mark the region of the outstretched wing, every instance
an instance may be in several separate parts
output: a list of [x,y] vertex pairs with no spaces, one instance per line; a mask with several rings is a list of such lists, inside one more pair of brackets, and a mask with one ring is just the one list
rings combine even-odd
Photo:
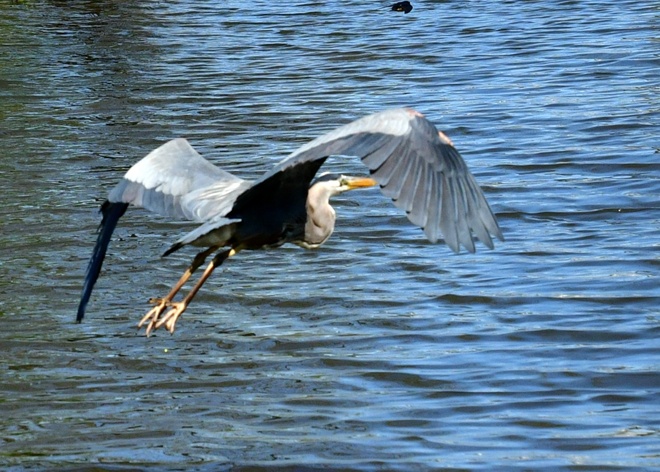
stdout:
[[108,201],[127,203],[142,207],[165,216],[203,222],[222,216],[231,210],[235,198],[246,189],[250,187],[251,183],[241,179],[215,166],[205,159],[182,137],[170,141],[153,151],[129,169],[118,185],[110,193]]
[[76,319],[79,323],[84,317],[86,307],[101,269],[111,237],[118,222],[129,204],[146,208],[162,215],[202,222],[214,221],[216,226],[237,220],[226,220],[222,218],[232,208],[235,198],[252,184],[218,168],[203,158],[185,139],[179,138],[168,142],[153,151],[129,169],[125,176],[111,192],[101,209],[103,216],[95,246],[88,265]]
[[404,210],[412,223],[423,228],[428,239],[435,243],[442,234],[445,241],[455,252],[459,252],[461,244],[471,252],[475,251],[472,233],[488,247],[493,248],[492,234],[501,240],[503,236],[495,218],[481,190],[464,161],[449,139],[421,114],[411,109],[396,109],[370,115],[325,134],[298,149],[258,181],[255,185],[275,174],[322,159],[330,155],[352,155],[360,157],[380,186],[383,194],[391,198],[397,207]]

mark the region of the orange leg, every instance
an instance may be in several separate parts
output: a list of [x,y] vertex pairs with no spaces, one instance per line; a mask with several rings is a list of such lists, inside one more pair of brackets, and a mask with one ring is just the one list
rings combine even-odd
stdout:
[[[164,325],[169,332],[173,333],[177,319],[185,310],[205,282],[211,275],[215,268],[219,267],[226,259],[237,253],[236,249],[230,249],[217,254],[211,261],[198,281],[186,296],[181,302],[171,302],[167,305],[173,308],[155,322],[153,329],[157,329]],[[147,335],[150,333],[149,326],[147,327]]]
[[161,315],[170,304],[175,296],[192,275],[204,262],[209,255],[218,249],[214,247],[198,253],[191,264],[186,270],[179,280],[165,297],[161,298],[150,298],[149,303],[156,305],[140,321],[138,325],[138,329],[142,327],[148,320],[149,322],[146,328],[146,334],[149,335]]

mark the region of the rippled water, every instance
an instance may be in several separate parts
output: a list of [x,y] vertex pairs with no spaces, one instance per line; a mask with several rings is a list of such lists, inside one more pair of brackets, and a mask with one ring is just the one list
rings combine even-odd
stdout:
[[[408,16],[388,11],[389,2],[77,2],[24,0],[0,5],[0,188],[0,262],[4,276],[0,282],[0,465],[9,470],[312,470],[651,470],[660,466],[659,283],[660,209],[658,8],[652,2],[550,1],[519,2],[417,1]],[[158,255],[189,226],[132,210],[121,223],[83,325],[73,324],[84,270],[95,239],[98,205],[130,164],[169,138],[183,136],[214,162],[249,179],[257,176],[306,140],[364,114],[403,104],[420,109],[455,141],[484,189],[508,239],[491,250],[455,256],[445,245],[432,245],[376,191],[352,192],[335,202],[340,220],[333,238],[318,252],[289,247],[267,252],[241,253],[211,279],[182,319],[173,337],[160,332],[148,339],[134,329],[149,297],[165,293],[191,259],[192,250],[161,260]],[[360,173],[359,163],[336,159],[325,167]]]

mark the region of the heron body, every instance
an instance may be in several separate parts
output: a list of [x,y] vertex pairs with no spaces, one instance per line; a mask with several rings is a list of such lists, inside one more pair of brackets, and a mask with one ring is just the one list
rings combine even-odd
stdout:
[[[335,212],[329,198],[349,190],[379,185],[383,193],[405,212],[412,223],[423,228],[428,239],[435,243],[441,236],[456,253],[463,246],[471,252],[475,251],[473,235],[492,249],[492,235],[502,240],[502,233],[484,196],[462,158],[449,139],[419,113],[410,109],[394,109],[370,115],[325,134],[301,147],[256,181],[246,181],[218,168],[199,155],[186,140],[179,138],[165,143],[134,165],[112,191],[101,209],[103,216],[96,244],[88,266],[77,316],[78,323],[82,320],[114,229],[129,205],[140,206],[165,216],[187,219],[201,224],[178,240],[165,252],[165,256],[187,245],[203,248],[166,297],[151,300],[155,306],[144,316],[139,325],[147,324],[147,334],[164,325],[171,333],[178,318],[216,267],[239,251],[278,247],[285,243],[293,243],[308,249],[319,247],[329,238],[335,226]],[[370,178],[317,173],[328,157],[334,155],[359,156],[370,171]],[[181,302],[173,302],[174,296],[212,253],[217,253],[193,288]]]

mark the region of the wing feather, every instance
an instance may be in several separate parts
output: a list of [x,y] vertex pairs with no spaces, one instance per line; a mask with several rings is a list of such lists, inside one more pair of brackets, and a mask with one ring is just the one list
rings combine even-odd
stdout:
[[[428,207],[431,196],[431,192],[427,191],[429,185],[432,185],[432,173],[428,171],[426,167],[422,167],[417,169],[417,177],[414,184],[409,188],[405,189],[410,193],[410,197],[405,196],[399,200],[403,203],[406,202],[407,214],[410,221],[414,224],[422,228],[426,227],[427,219],[427,215],[426,208]],[[412,204],[417,201],[416,205]],[[411,200],[407,203],[407,199]]]
[[[372,169],[372,176],[381,186],[382,193],[386,196],[394,200],[398,200],[405,175],[410,168],[408,159],[392,159],[389,155],[383,164],[377,168]],[[397,149],[402,147],[400,144]]]
[[392,198],[397,207],[409,213],[412,208],[413,203],[412,196],[416,182],[419,176],[419,172],[415,172],[414,167],[407,164],[408,163],[402,163],[400,171],[400,175],[396,182],[389,186],[388,187],[392,195]]
[[121,202],[143,207],[161,215],[201,222],[223,216],[230,211],[235,198],[251,184],[215,166],[205,159],[182,137],[165,143],[131,167],[116,187],[111,191],[108,199],[112,202]]
[[441,208],[440,207],[441,217],[439,223],[440,230],[444,237],[446,243],[450,248],[456,252],[459,248],[458,228],[456,223],[455,200],[449,188],[449,183],[446,175],[441,175],[442,187],[444,191],[440,200]]
[[[440,181],[442,177],[430,171],[427,186],[425,190],[429,194],[429,198],[425,201],[426,205],[420,208],[424,212],[426,221],[423,227],[425,234],[429,240],[434,243],[438,240],[440,235],[439,226],[442,215],[442,206],[441,208],[443,187]],[[440,195],[439,199],[436,195]]]
[[362,161],[369,169],[378,169],[386,162],[391,155],[400,151],[398,148],[405,142],[402,138],[391,137],[385,141],[384,144],[380,147],[363,156]]

